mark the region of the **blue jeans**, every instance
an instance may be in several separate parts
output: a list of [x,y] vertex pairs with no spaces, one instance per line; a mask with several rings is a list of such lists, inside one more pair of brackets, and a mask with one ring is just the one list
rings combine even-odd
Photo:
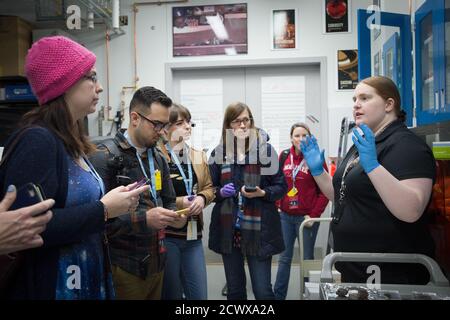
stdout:
[[162,295],[162,299],[169,300],[181,300],[184,294],[187,300],[207,300],[207,276],[205,258],[201,239],[188,241],[185,239],[166,237],[165,242],[167,250],[167,258],[164,273],[164,277]]
[[[244,257],[240,250],[233,247],[231,254],[222,254],[225,271],[228,292],[227,297],[228,300],[247,300],[246,277],[244,265]],[[274,300],[275,297],[272,289],[271,278],[271,267],[272,257],[262,259],[256,256],[250,256],[246,255],[254,295],[257,300]]]
[[[304,216],[297,216],[291,215],[281,212],[280,214],[283,237],[285,246],[285,250],[279,256],[277,276],[274,288],[275,297],[279,300],[284,300],[287,294],[290,275],[290,272],[294,246],[296,239],[299,235],[299,227],[304,220]],[[303,231],[304,239],[303,251],[305,260],[309,260],[314,259],[314,246],[319,226],[317,222],[310,228],[304,227]]]

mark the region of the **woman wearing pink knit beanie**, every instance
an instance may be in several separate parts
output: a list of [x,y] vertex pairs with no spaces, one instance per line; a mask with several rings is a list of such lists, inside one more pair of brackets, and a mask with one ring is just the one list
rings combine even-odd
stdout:
[[95,67],[96,57],[91,51],[68,38],[58,36],[43,38],[35,43],[29,51],[26,60],[26,75],[41,106],[24,115],[20,129],[15,132],[5,146],[5,154],[11,146],[12,152],[6,164],[0,168],[0,195],[4,193],[7,186],[13,184],[19,188],[30,182],[39,185],[47,198],[54,198],[53,217],[41,235],[44,242],[43,247],[23,252],[26,262],[7,290],[7,297],[14,299],[110,299],[114,296],[104,231],[106,220],[134,210],[137,205],[140,193],[148,189],[148,185],[132,191],[133,185],[116,188],[105,194],[103,181],[88,160],[87,155],[95,149],[83,132],[82,120],[95,110],[102,88],[97,79]]

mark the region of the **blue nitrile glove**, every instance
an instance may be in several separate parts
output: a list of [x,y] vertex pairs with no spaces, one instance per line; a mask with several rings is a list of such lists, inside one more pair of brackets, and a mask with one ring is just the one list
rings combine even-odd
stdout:
[[367,174],[369,173],[380,165],[377,160],[377,157],[375,141],[375,137],[371,129],[365,124],[362,124],[358,127],[364,132],[364,137],[361,136],[356,129],[353,130],[353,134],[352,139],[355,145],[358,150],[360,159],[359,161],[364,170]]
[[230,197],[235,195],[236,191],[233,183],[229,183],[220,189],[220,193],[221,197],[226,198]]
[[324,156],[324,150],[320,151],[316,138],[313,136],[307,136],[306,139],[300,142],[300,146],[303,156],[306,161],[311,173],[314,176],[318,176],[322,174],[324,169],[323,170]]

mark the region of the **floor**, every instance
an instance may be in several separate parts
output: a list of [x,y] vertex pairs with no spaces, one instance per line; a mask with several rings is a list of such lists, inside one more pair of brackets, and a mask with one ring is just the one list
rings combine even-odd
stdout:
[[[207,266],[208,290],[208,300],[226,300],[226,297],[221,294],[222,289],[225,283],[225,275],[224,271],[223,264],[217,263],[208,263]],[[287,296],[287,300],[299,300],[299,277],[298,266],[292,266],[291,271],[289,287]],[[254,296],[252,292],[250,278],[248,274],[248,270],[246,267],[247,277],[247,295],[249,300],[254,300]],[[272,285],[274,284],[276,277],[277,268],[277,264],[273,264],[272,269]]]

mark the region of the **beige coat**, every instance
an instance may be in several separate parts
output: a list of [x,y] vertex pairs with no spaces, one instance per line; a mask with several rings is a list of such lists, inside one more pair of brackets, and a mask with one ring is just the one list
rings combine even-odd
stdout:
[[[197,195],[202,195],[206,200],[205,207],[209,205],[213,201],[215,197],[214,187],[213,187],[206,156],[205,152],[197,150],[189,146],[189,158],[192,164],[193,169],[197,177],[198,188]],[[161,150],[163,154],[168,162],[170,161],[170,157],[168,152],[164,145],[160,144],[158,146]],[[177,195],[176,200],[177,210],[183,209],[183,197],[178,197]],[[200,221],[203,226],[203,214],[200,214]],[[179,226],[173,225],[171,226],[178,227],[183,226],[185,222],[181,223],[181,221]]]

